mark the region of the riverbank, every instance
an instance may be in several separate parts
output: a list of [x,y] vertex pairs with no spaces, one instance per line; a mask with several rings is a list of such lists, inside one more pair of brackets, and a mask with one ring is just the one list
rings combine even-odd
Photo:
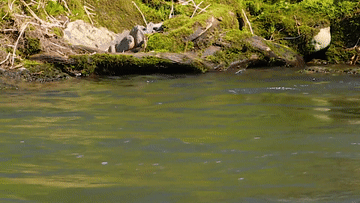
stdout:
[[[319,58],[327,64],[350,64],[354,65],[349,72],[356,74],[359,64],[359,32],[360,7],[358,2],[350,1],[337,2],[327,1],[275,2],[270,4],[262,1],[206,1],[203,6],[199,1],[187,4],[181,1],[173,3],[168,1],[128,1],[115,4],[128,19],[119,19],[107,1],[100,2],[90,1],[86,5],[74,0],[58,2],[49,1],[28,3],[24,1],[8,4],[1,2],[2,7],[0,36],[2,41],[0,50],[2,74],[12,78],[20,77],[28,81],[51,81],[70,77],[89,76],[93,74],[108,75],[166,73],[196,73],[214,70],[219,71],[238,70],[268,66],[304,67],[307,60]],[[137,49],[126,50],[124,54],[118,53],[112,54],[106,49],[99,50],[79,44],[69,44],[64,38],[64,31],[69,23],[79,19],[83,20],[95,28],[101,26],[113,33],[124,33],[136,25],[150,24],[146,21],[163,22],[161,31],[144,35],[144,43]],[[323,27],[330,27],[332,40],[330,46],[316,52],[313,38]],[[99,40],[98,36],[84,35],[84,38],[94,38],[93,41]],[[332,72],[327,70],[310,71],[306,67],[304,72]],[[120,22],[127,22],[121,26],[115,26]],[[108,19],[119,20],[112,24]],[[326,5],[329,9],[323,10]]]

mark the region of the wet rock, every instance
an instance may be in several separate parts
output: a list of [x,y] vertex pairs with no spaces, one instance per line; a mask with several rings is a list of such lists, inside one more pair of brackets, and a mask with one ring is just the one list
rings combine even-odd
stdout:
[[120,43],[115,46],[116,53],[117,52],[122,52],[127,51],[133,49],[135,45],[135,41],[133,37],[134,36],[129,35],[125,37],[124,37]]
[[258,36],[254,36],[250,38],[248,38],[245,40],[253,49],[257,50],[264,55],[264,58],[262,58],[256,59],[251,61],[252,64],[256,65],[256,61],[257,59],[260,64],[266,63],[267,64],[279,65],[283,65],[295,67],[301,67],[305,66],[305,63],[303,57],[299,55],[286,46],[275,43],[270,41],[266,41],[266,40]]

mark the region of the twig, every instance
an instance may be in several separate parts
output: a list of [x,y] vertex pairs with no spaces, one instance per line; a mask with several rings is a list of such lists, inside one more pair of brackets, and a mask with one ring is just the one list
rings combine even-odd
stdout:
[[15,29],[2,29],[4,30],[0,30],[0,32],[16,32],[19,30]]
[[147,24],[148,25],[144,15],[143,14],[140,9],[133,0],[132,2],[136,8],[137,8],[141,15],[145,23],[145,24],[147,28]]
[[13,8],[13,5],[16,0],[14,0],[13,2],[12,0],[11,4],[9,0],[8,5],[11,12]]
[[199,11],[198,15],[202,13],[203,12],[207,12],[206,9],[212,4],[210,4],[203,9],[200,8],[200,13]]
[[8,57],[4,58],[6,59],[1,62],[0,61],[0,65],[1,65],[6,62],[9,58],[11,54],[9,52],[7,56]]
[[300,32],[299,28],[299,24],[295,15],[294,14],[294,18],[296,22],[296,25],[298,32],[299,37],[301,35]]
[[169,19],[173,18],[172,17],[172,14],[174,10],[174,4],[173,0],[172,0],[172,4],[170,14],[169,15]]
[[4,19],[8,14],[8,11],[2,18],[3,21]]
[[67,48],[60,45],[56,44],[52,42],[49,43],[51,44],[58,47],[62,49],[67,49]]
[[28,19],[32,18],[32,17],[24,15],[21,15],[16,13],[12,15],[15,15],[13,16],[24,18],[28,18]]
[[84,9],[92,25],[93,25],[93,21],[92,20],[91,15],[97,15],[94,13],[90,13],[92,12],[88,11],[88,9],[92,11],[93,11],[95,10],[87,6],[84,6]]
[[192,19],[198,9],[201,7],[199,7],[203,2],[202,0],[197,6],[196,3],[193,1],[192,1],[195,8],[195,9],[191,17]]
[[245,11],[242,9],[242,12],[245,18],[245,19],[249,26],[251,34],[254,35],[254,32],[253,32],[251,24],[246,15]]
[[61,25],[52,23],[47,23],[49,22],[44,21],[41,19],[35,14],[24,0],[20,0],[28,9],[32,16],[38,21],[46,27],[62,27]]
[[24,26],[23,24],[23,28],[22,28],[18,38],[16,42],[15,43],[13,50],[13,52],[11,62],[11,67],[13,67],[14,62],[16,55],[16,51],[18,43],[25,30],[29,23],[28,21]]
[[65,0],[62,0],[60,1],[64,3],[64,7],[68,10],[69,14],[72,15],[72,13],[67,4]]
[[212,21],[205,29],[205,30],[202,31],[194,40],[200,37],[201,36],[210,29],[213,25]]

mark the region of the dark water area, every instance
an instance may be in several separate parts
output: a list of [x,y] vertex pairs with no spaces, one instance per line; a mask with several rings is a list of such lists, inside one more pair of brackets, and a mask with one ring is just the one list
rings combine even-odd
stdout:
[[309,75],[297,73],[293,70],[279,68],[268,70],[248,70],[239,75],[227,73],[212,73],[188,76],[174,76],[158,75],[79,79],[43,84],[32,83],[17,90],[2,90],[0,100],[0,202],[197,202],[360,202],[360,79],[356,76]]

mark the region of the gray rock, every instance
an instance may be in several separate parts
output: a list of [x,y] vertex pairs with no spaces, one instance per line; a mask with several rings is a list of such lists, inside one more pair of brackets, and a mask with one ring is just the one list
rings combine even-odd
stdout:
[[160,23],[155,24],[151,22],[149,23],[148,24],[145,30],[144,31],[145,34],[149,34],[158,32],[162,30],[162,26],[163,24],[162,22]]
[[97,28],[88,23],[85,22],[81,20],[76,20],[76,21],[68,23],[66,28],[64,31],[64,39],[69,43],[73,45],[80,45],[105,51],[107,51],[112,41],[116,38],[116,34],[102,27],[101,28]]
[[115,46],[116,52],[122,52],[127,51],[134,48],[135,44],[135,42],[133,36],[129,35],[125,37],[124,37],[120,43],[116,45]]
[[31,72],[26,68],[22,67],[18,69],[17,68],[17,72],[20,74],[27,74]]
[[138,26],[136,26],[130,31],[130,35],[134,38],[135,43],[135,47],[141,47],[145,40],[145,35],[144,30],[146,30],[144,26],[136,25]]
[[204,52],[202,55],[202,58],[206,58],[207,56],[211,56],[215,54],[216,52],[221,51],[221,47],[217,46],[209,46]]

